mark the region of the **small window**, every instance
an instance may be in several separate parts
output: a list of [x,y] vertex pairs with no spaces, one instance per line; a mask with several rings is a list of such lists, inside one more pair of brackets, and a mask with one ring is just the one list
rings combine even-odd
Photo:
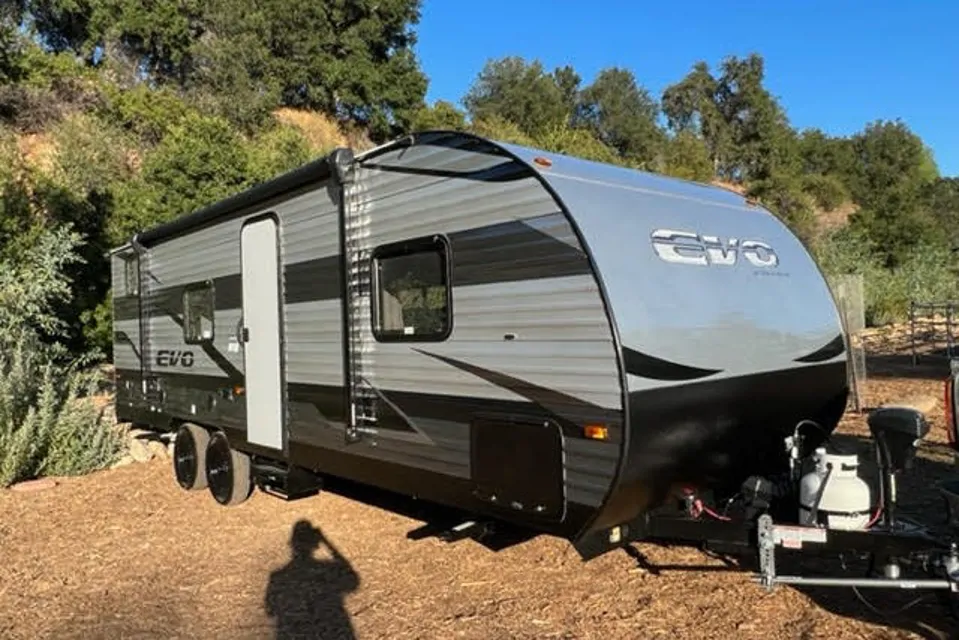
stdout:
[[452,320],[447,243],[443,238],[436,236],[380,247],[373,254],[374,292],[373,311],[374,335],[379,341],[444,341],[451,331]]
[[134,296],[138,294],[139,277],[138,262],[136,255],[124,257],[124,286],[125,294]]
[[200,284],[188,286],[183,292],[183,323],[184,339],[187,344],[196,344],[214,340],[214,293],[212,281]]

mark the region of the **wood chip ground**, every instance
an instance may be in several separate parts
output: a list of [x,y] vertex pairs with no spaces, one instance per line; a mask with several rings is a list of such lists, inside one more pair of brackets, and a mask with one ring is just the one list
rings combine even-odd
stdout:
[[[175,486],[168,459],[157,459],[79,478],[58,479],[56,487],[32,492],[0,491],[0,638],[398,638],[552,638],[785,639],[958,638],[959,629],[931,598],[899,615],[890,615],[918,594],[863,591],[879,616],[847,589],[799,590],[782,586],[770,595],[750,580],[749,568],[731,567],[697,550],[636,545],[648,567],[626,552],[616,552],[584,564],[564,541],[541,537],[496,553],[469,541],[448,545],[432,539],[412,541],[405,536],[421,522],[332,494],[288,503],[260,494],[236,509],[218,507],[205,492],[185,493]],[[871,406],[918,394],[937,398],[932,432],[902,489],[904,506],[911,513],[941,522],[944,508],[933,484],[955,471],[947,448],[940,389],[945,364],[919,366],[888,360],[876,362],[865,400]],[[868,452],[864,417],[850,414],[842,421],[843,442]],[[297,536],[303,547],[294,553],[290,536],[298,526],[314,536]],[[656,572],[647,565],[677,565]]]

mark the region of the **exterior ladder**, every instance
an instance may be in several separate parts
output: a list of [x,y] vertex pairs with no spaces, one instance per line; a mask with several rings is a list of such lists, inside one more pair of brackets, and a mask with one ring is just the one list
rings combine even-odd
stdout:
[[350,403],[350,413],[346,431],[346,441],[351,444],[376,434],[376,409],[377,395],[372,385],[373,361],[375,346],[369,329],[370,307],[370,297],[372,293],[372,281],[370,268],[369,215],[361,201],[358,185],[354,182],[344,185],[344,222],[346,273],[346,292],[348,344],[348,384]]

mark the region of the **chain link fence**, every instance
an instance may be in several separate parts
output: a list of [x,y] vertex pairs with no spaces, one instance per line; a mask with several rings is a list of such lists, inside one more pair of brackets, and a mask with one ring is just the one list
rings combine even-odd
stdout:
[[860,412],[865,405],[863,395],[866,378],[866,352],[863,339],[863,333],[866,327],[865,311],[864,279],[861,274],[846,274],[828,278],[829,284],[839,309],[846,335],[848,354],[848,371],[850,391],[850,403],[856,412]]

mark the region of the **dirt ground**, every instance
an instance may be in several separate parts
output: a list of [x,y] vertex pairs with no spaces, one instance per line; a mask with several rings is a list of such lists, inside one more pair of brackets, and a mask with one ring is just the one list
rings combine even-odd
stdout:
[[[637,544],[638,555],[618,551],[584,564],[564,541],[541,537],[495,553],[470,540],[448,545],[433,539],[413,541],[405,535],[423,523],[331,493],[289,503],[259,493],[241,507],[219,508],[205,492],[185,493],[175,485],[168,459],[157,459],[79,478],[61,479],[56,487],[35,492],[0,491],[0,638],[252,638],[289,637],[344,638],[766,638],[957,638],[959,630],[932,599],[896,615],[889,615],[918,594],[863,591],[879,616],[847,589],[801,590],[779,586],[771,595],[750,581],[749,568],[729,566],[697,550]],[[921,393],[940,400],[930,415],[935,426],[903,488],[902,504],[912,513],[941,521],[944,510],[932,484],[952,472],[952,459],[946,450],[940,380],[946,372],[943,364],[915,367],[894,356],[872,360],[865,403],[872,406]],[[866,433],[863,416],[849,414],[840,429],[854,445]]]

